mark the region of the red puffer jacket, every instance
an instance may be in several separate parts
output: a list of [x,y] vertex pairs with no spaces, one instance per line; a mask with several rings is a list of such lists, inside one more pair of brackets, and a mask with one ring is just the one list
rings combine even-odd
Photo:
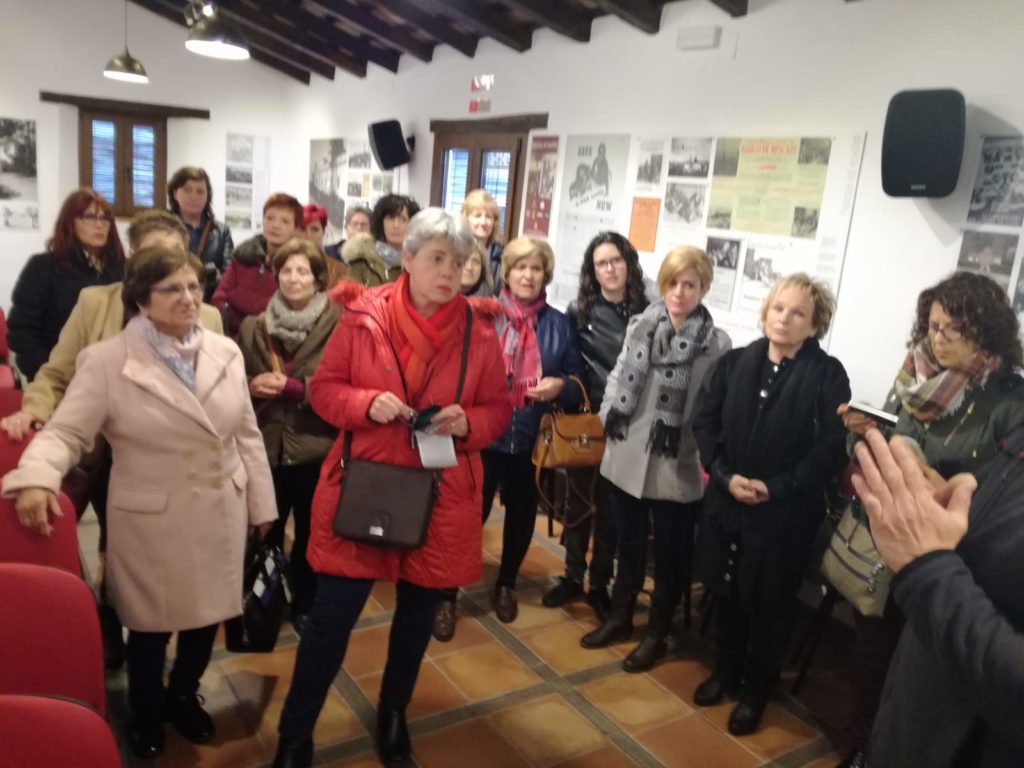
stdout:
[[[310,386],[310,402],[321,418],[342,430],[323,464],[314,499],[307,558],[316,572],[349,577],[407,581],[423,587],[442,588],[471,583],[481,576],[481,518],[483,473],[479,452],[502,434],[512,414],[501,353],[492,322],[501,310],[495,299],[472,300],[474,313],[465,380],[461,403],[468,417],[469,433],[465,440],[456,440],[458,465],[443,471],[439,496],[433,510],[426,545],[416,550],[395,551],[336,537],[331,528],[344,475],[340,464],[345,430],[352,430],[352,457],[407,466],[420,466],[418,453],[411,448],[408,427],[398,422],[380,426],[366,416],[374,397],[387,390],[404,400],[402,382],[386,335],[388,304],[395,284],[366,289],[352,281],[342,281],[331,295],[343,310]],[[448,344],[438,352],[427,375],[426,390],[412,408],[451,404],[457,388],[465,318],[462,314]]]

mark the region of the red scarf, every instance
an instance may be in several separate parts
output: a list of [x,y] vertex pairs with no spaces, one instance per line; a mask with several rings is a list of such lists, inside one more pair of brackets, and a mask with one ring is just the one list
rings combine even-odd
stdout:
[[459,294],[436,310],[431,317],[426,318],[416,310],[411,301],[408,274],[403,272],[396,282],[389,306],[389,332],[395,347],[401,368],[404,374],[413,408],[426,383],[428,370],[432,359],[452,335],[456,327],[458,318],[464,314],[465,299]]
[[546,292],[542,290],[540,297],[528,304],[524,304],[512,296],[508,288],[504,287],[501,292],[500,299],[507,321],[501,332],[500,341],[504,359],[506,375],[511,381],[511,395],[513,406],[517,408],[525,405],[527,390],[535,386],[542,376],[542,363],[536,335],[536,326],[538,314],[546,307]]

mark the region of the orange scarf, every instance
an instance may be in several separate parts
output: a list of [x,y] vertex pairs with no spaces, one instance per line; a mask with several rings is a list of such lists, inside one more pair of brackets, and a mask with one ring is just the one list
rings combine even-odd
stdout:
[[464,313],[465,299],[458,294],[450,301],[441,306],[430,318],[426,318],[414,308],[409,292],[408,275],[404,271],[396,282],[389,308],[389,329],[406,382],[413,408],[427,381],[429,365],[436,354],[452,336],[459,319]]

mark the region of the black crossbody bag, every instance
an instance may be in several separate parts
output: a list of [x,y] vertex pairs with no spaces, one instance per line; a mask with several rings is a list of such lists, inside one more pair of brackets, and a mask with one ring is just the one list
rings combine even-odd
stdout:
[[[432,510],[440,489],[441,470],[396,465],[361,459],[350,459],[352,431],[345,431],[342,461],[343,473],[340,495],[332,529],[335,534],[344,538],[393,549],[413,549],[422,546],[426,541]],[[466,322],[455,403],[461,399],[467,366],[472,318],[472,309],[466,306]],[[388,339],[408,403],[409,397],[405,379],[394,347]]]

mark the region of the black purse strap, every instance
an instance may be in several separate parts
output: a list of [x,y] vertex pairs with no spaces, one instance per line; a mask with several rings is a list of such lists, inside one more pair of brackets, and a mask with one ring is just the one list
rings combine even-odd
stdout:
[[[466,320],[461,352],[459,378],[454,402],[458,403],[462,396],[467,368],[472,324],[472,310],[467,302],[466,307]],[[385,332],[385,337],[395,359],[396,367],[398,371],[406,401],[409,400],[407,385],[396,350],[389,336]],[[349,461],[351,452],[352,430],[345,430],[342,460],[343,465]]]

